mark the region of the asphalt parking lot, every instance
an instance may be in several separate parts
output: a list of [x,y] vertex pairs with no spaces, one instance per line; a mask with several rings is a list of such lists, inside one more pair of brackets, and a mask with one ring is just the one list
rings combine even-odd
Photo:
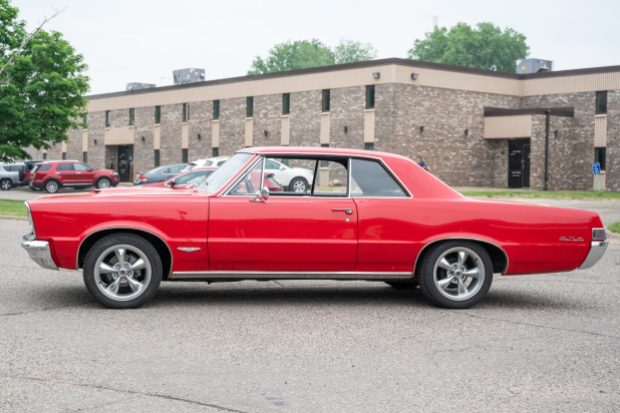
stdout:
[[19,247],[20,236],[28,231],[25,220],[0,219],[0,412],[133,412],[156,411],[195,412],[272,412],[543,411],[619,411],[620,405],[620,238],[614,238],[603,260],[592,269],[568,273],[515,277],[497,277],[485,302],[466,311],[450,311],[431,307],[419,292],[398,291],[379,283],[353,282],[248,282],[208,285],[204,283],[164,283],[157,298],[143,309],[124,311],[104,310],[87,295],[78,272],[42,270]]

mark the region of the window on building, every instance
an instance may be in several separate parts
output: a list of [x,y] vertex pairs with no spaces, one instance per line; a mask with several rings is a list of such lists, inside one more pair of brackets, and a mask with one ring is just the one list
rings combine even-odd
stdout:
[[88,152],[84,151],[83,154],[83,162],[86,163],[88,162]]
[[66,152],[62,152],[61,157],[62,160],[66,160],[67,158],[67,154]]
[[214,120],[218,120],[220,117],[220,100],[214,100],[213,103],[213,118]]
[[182,163],[188,163],[188,158],[189,160],[188,153],[188,148],[183,148],[182,151]]
[[290,114],[290,93],[283,93],[282,96],[282,113],[283,115],[287,115]]
[[254,111],[254,98],[252,97],[247,97],[246,100],[246,117],[249,118],[253,117]]
[[106,111],[105,112],[105,127],[111,127],[112,121],[112,112],[108,110]]
[[321,108],[322,112],[329,112],[330,110],[330,89],[326,89],[322,90],[322,97]]
[[219,156],[219,149],[218,147],[214,147],[213,149],[212,147],[212,156],[215,157]]
[[366,99],[365,108],[368,109],[373,109],[375,106],[375,86],[373,85],[369,85],[367,86],[366,87]]
[[372,142],[365,142],[364,145],[364,149],[367,150],[374,150],[374,143]]
[[154,152],[154,167],[159,167],[160,165],[160,151],[159,149],[155,149]]
[[364,197],[406,197],[407,195],[403,189],[379,162],[365,159],[351,159],[351,196]]
[[[47,153],[43,153],[43,160],[46,160],[47,158]],[[43,169],[41,168],[43,167],[39,168],[39,171],[43,171],[45,170]],[[45,169],[46,170],[49,169],[49,165],[47,169]]]
[[600,91],[596,92],[596,114],[606,114],[607,112],[607,91]]
[[132,126],[135,124],[135,110],[134,108],[130,108],[129,111],[129,125]]
[[160,124],[161,120],[161,106],[155,106],[154,119],[155,124]]
[[599,163],[601,171],[605,171],[606,169],[606,148],[604,147],[597,147],[596,149],[595,147],[594,161]]
[[189,103],[183,103],[182,106],[182,121],[184,122],[188,122],[190,118],[190,107]]

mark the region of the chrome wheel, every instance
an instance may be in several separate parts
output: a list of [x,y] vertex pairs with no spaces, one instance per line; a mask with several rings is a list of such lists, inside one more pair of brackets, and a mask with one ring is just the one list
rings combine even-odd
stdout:
[[115,301],[129,301],[138,297],[144,293],[151,280],[152,272],[151,264],[145,253],[134,246],[126,244],[112,246],[104,250],[97,259],[94,266],[94,279],[97,287],[102,294]]
[[50,181],[49,181],[45,184],[45,188],[48,193],[54,193],[58,191],[59,187],[58,183],[56,181],[52,180]]
[[97,187],[100,189],[104,189],[112,187],[111,186],[111,181],[106,178],[101,178],[97,183]]
[[293,180],[291,187],[292,187],[292,191],[298,193],[303,193],[307,192],[308,186],[307,182],[302,178],[297,178]]
[[0,189],[6,191],[10,190],[12,187],[12,182],[8,179],[4,179],[0,180]]
[[458,301],[462,301],[467,300],[476,295],[481,289],[485,281],[486,271],[485,265],[480,255],[471,249],[464,247],[453,247],[442,252],[440,256],[436,260],[433,269],[433,280],[438,292],[445,297],[451,300]]

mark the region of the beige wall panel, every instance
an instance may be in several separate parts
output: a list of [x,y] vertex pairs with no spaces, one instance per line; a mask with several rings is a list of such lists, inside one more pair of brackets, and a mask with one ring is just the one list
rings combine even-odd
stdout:
[[135,128],[131,127],[127,127],[123,127],[109,128],[105,130],[104,139],[105,145],[121,145],[134,144]]
[[253,146],[253,126],[254,122],[253,118],[247,118],[245,121],[245,147],[249,147]]
[[364,143],[374,142],[375,138],[375,110],[364,110]]
[[530,137],[532,133],[532,115],[520,115],[518,116],[501,116],[485,117],[484,122],[484,138],[489,139],[522,138],[525,137]]
[[328,113],[321,113],[320,124],[320,144],[329,144],[330,142],[330,114]]
[[153,139],[154,149],[159,150],[161,147],[161,129],[159,125],[155,125],[154,129],[153,130]]
[[61,145],[61,152],[66,153],[67,151],[67,144],[66,142],[62,142]]
[[211,124],[212,140],[212,147],[217,149],[220,145],[220,123],[218,120],[214,120]]
[[290,143],[290,118],[289,116],[285,116],[281,118],[281,145],[289,145]]
[[528,96],[546,94],[574,93],[605,90],[615,90],[620,89],[620,72],[612,72],[608,73],[604,73],[580,75],[562,76],[523,80],[523,87],[522,96]]
[[607,114],[603,115],[595,115],[594,132],[594,147],[607,147]]
[[181,148],[184,149],[188,148],[189,140],[189,125],[184,123],[181,127]]
[[88,150],[88,132],[84,131],[82,133],[82,150],[83,152],[87,152]]

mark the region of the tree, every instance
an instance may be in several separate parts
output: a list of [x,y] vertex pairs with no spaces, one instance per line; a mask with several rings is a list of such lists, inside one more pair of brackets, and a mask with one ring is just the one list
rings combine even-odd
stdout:
[[260,57],[256,57],[253,62],[248,74],[256,74],[278,72],[300,69],[319,66],[331,65],[335,63],[334,56],[330,48],[315,38],[311,40],[290,41],[283,43],[277,44],[269,51],[269,55],[265,60]]
[[0,0],[0,81],[0,161],[29,158],[26,148],[47,149],[52,145],[68,139],[66,133],[68,129],[80,127],[86,104],[85,93],[89,90],[88,79],[84,74],[87,67],[83,62],[83,58],[58,32],[42,30],[42,25],[30,34],[26,29],[25,22],[18,18],[18,9],[10,4],[9,0]]
[[342,40],[334,49],[335,64],[350,63],[374,59],[377,55],[377,52],[370,43],[364,44],[360,42],[346,40]]
[[478,23],[475,29],[465,23],[459,23],[449,30],[444,27],[437,27],[431,32],[426,34],[423,40],[415,40],[414,45],[408,52],[409,58],[432,62],[449,64],[514,73],[516,69],[516,61],[527,56],[529,48],[526,43],[526,37],[510,28],[503,29],[488,22]]

